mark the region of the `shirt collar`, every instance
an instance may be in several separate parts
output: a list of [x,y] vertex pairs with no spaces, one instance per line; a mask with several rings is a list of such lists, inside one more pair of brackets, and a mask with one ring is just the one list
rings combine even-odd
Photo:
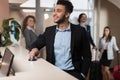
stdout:
[[27,27],[28,30],[32,30],[34,32],[36,31],[32,28],[28,26]]
[[86,27],[88,25],[85,23],[80,23],[81,28],[82,27]]
[[61,32],[67,31],[71,31],[70,22],[68,26],[64,31],[63,31],[60,29],[59,28],[57,24],[56,28],[56,32],[61,31]]

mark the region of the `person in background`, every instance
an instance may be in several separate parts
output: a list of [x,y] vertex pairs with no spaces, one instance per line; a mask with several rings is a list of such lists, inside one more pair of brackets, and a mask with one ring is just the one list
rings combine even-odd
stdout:
[[113,49],[118,53],[120,53],[119,49],[118,48],[116,43],[116,39],[114,35],[113,37],[111,34],[111,31],[109,26],[106,26],[104,29],[103,36],[100,38],[99,43],[99,50],[102,56],[101,55],[100,62],[102,70],[102,72],[103,80],[111,80],[111,75],[109,69],[111,62],[114,58]]
[[46,28],[46,29],[41,38],[39,38],[32,44],[30,53],[30,57],[39,54],[39,50],[45,46],[46,46],[46,60],[54,65],[58,67],[62,70],[72,75],[80,80],[85,80],[86,76],[88,72],[89,67],[91,63],[91,55],[90,46],[88,38],[87,33],[84,28],[80,27],[77,25],[71,24],[68,20],[73,10],[73,6],[72,3],[67,0],[59,0],[56,5],[54,9],[53,15],[53,19],[56,24],[57,22],[57,25],[51,26]]
[[36,20],[35,22],[35,17],[31,15],[28,15],[28,17],[27,15],[23,21],[22,31],[24,38],[25,36],[26,49],[30,50],[31,43],[32,43],[37,39],[37,35],[35,33],[35,24]]
[[85,28],[88,34],[90,44],[93,46],[93,49],[97,49],[97,48],[91,36],[91,32],[90,25],[86,24],[87,19],[87,15],[85,13],[81,13],[78,18],[78,21],[80,26]]

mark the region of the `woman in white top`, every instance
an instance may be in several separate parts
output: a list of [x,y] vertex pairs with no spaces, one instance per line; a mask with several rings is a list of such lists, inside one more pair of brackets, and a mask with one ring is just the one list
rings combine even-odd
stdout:
[[111,62],[114,58],[113,52],[113,48],[116,52],[120,52],[117,46],[116,41],[116,39],[113,35],[112,37],[110,29],[108,26],[104,28],[104,32],[102,38],[100,38],[99,43],[99,49],[102,55],[100,60],[102,71],[103,80],[110,80],[111,75],[110,74],[109,67],[111,63]]

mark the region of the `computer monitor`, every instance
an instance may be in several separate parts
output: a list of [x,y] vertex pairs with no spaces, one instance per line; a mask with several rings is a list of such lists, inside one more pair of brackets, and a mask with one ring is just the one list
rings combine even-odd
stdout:
[[9,76],[10,70],[11,69],[14,57],[14,54],[7,48],[6,48],[3,56],[1,65],[0,70],[0,77],[3,76]]

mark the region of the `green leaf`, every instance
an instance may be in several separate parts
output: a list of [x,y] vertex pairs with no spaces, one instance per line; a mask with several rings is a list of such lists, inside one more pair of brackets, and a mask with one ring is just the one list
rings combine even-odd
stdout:
[[12,24],[13,22],[16,27],[21,29],[21,25],[15,20],[14,20],[12,21],[11,22]]
[[18,42],[19,38],[20,32],[18,28],[15,28],[15,38]]
[[[4,38],[4,41],[2,41],[2,45],[4,46],[12,44],[12,42],[10,38],[10,33],[9,35],[10,32],[15,34],[14,37],[17,41],[19,40],[20,30],[21,30],[21,26],[17,21],[12,18],[7,18],[9,19],[4,19],[2,24],[3,30],[3,32],[1,32],[1,36],[5,37]],[[11,20],[11,24],[13,23],[15,26],[15,30],[12,30],[12,26],[13,25],[8,24],[10,23]]]

